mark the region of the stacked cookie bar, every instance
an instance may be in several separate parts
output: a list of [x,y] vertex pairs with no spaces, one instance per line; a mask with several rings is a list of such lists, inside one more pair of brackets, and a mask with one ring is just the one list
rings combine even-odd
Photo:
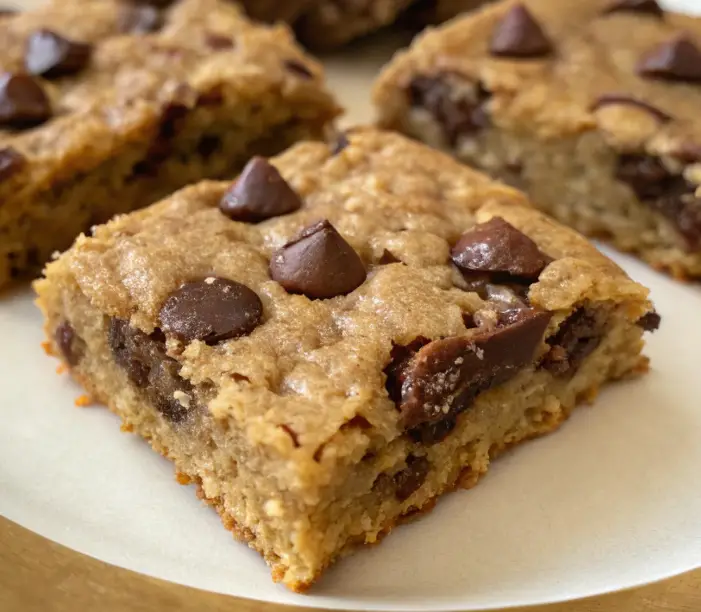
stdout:
[[116,0],[56,0],[35,11],[13,15],[0,20],[0,260],[0,284],[38,272],[54,250],[66,248],[79,233],[120,213],[142,207],[186,184],[207,177],[232,176],[254,154],[273,154],[301,138],[320,138],[339,110],[324,86],[319,66],[301,52],[285,29],[251,25],[233,4],[224,0],[185,0],[147,4]]
[[701,278],[701,199],[697,196],[701,178],[701,130],[696,110],[701,99],[701,19],[664,11],[655,0],[598,0],[559,2],[548,0],[504,0],[425,34],[388,66],[376,86],[375,97],[381,124],[404,132],[451,153],[456,157],[528,192],[537,206],[589,236],[605,238],[621,250],[634,252],[650,264],[679,278]]
[[592,399],[601,384],[645,369],[641,336],[658,322],[645,290],[580,236],[536,211],[521,193],[493,181],[442,154],[395,134],[357,129],[333,144],[302,143],[272,161],[255,158],[235,182],[200,182],[142,211],[119,217],[84,237],[46,269],[46,278],[35,283],[51,348],[93,397],[107,404],[125,424],[175,463],[182,480],[195,482],[235,535],[263,554],[276,579],[297,592],[308,588],[334,560],[357,544],[375,542],[401,521],[427,509],[445,492],[475,484],[502,449],[557,428],[579,401]]

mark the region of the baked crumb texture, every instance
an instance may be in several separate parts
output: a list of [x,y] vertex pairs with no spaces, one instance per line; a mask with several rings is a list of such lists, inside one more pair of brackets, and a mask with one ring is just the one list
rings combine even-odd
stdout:
[[701,279],[701,123],[696,112],[701,102],[701,19],[664,11],[654,0],[595,0],[564,2],[545,0],[505,1],[497,3],[420,36],[408,50],[397,55],[376,83],[375,98],[381,125],[399,130],[443,150],[505,182],[526,190],[536,205],[582,233],[609,241],[620,250],[634,253],[650,264],[680,279]]
[[243,5],[252,17],[267,21],[283,20],[291,24],[302,43],[317,50],[326,50],[342,46],[352,40],[398,21],[417,28],[447,20],[463,12],[474,9],[489,0],[288,0],[284,2],[277,0],[242,0]]
[[0,275],[0,285],[38,272],[54,251],[67,248],[79,233],[118,214],[148,205],[180,187],[203,178],[233,177],[252,154],[275,154],[299,139],[319,139],[338,109],[324,86],[320,66],[300,51],[285,27],[253,26],[232,3],[224,0],[179,0],[146,4],[124,0],[53,0],[36,11],[18,13],[0,20]]
[[152,206],[101,225],[46,268],[45,277],[35,283],[50,345],[91,396],[122,417],[125,430],[136,432],[175,463],[179,482],[196,482],[235,535],[263,554],[275,578],[297,592],[307,589],[330,563],[360,543],[373,543],[401,521],[429,508],[442,493],[475,484],[496,453],[518,442],[556,429],[578,402],[591,400],[602,383],[644,370],[642,335],[660,322],[643,288],[575,232],[564,228],[529,206],[524,196],[434,150],[395,134],[363,129],[346,133],[336,144],[304,143],[271,160],[253,159],[236,182],[202,182]]

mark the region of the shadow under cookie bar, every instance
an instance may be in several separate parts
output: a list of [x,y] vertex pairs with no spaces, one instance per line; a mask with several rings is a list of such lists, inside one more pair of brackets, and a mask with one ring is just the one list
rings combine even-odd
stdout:
[[680,278],[701,278],[701,200],[697,196],[701,158],[701,128],[694,110],[701,100],[701,19],[665,12],[654,2],[637,3],[611,0],[565,3],[531,0],[523,3],[507,0],[461,18],[423,36],[391,62],[376,84],[375,99],[381,124],[403,132],[450,153],[461,160],[527,192],[537,206],[585,234],[611,242],[616,248],[634,253],[654,267]]
[[[144,437],[158,451],[174,461],[180,480],[196,482],[232,532],[262,554],[276,579],[295,591],[307,590],[330,564],[359,544],[375,542],[401,522],[429,509],[442,493],[476,484],[496,455],[517,442],[555,430],[580,401],[591,401],[602,383],[645,370],[642,335],[659,323],[644,289],[578,235],[532,209],[518,192],[493,182],[437,152],[393,134],[361,129],[347,134],[337,146],[306,142],[271,160],[253,159],[236,182],[205,182],[178,192],[164,201],[101,226],[48,266],[45,278],[35,283],[51,348],[88,392],[121,417],[125,428]],[[139,277],[140,291],[129,291]]]
[[229,2],[177,0],[162,8],[112,0],[98,0],[87,5],[81,2],[54,2],[32,13],[21,13],[3,20],[0,27],[8,42],[0,85],[0,286],[38,273],[54,251],[67,248],[78,234],[119,214],[141,208],[185,185],[202,179],[233,176],[253,154],[274,154],[301,139],[320,138],[339,110],[324,88],[319,65],[303,55],[284,29],[250,25]]

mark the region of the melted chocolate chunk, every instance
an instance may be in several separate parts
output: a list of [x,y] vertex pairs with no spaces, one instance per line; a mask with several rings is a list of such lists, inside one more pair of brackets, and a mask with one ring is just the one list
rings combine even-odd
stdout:
[[76,366],[81,359],[84,347],[83,344],[77,336],[74,329],[68,321],[65,321],[56,328],[54,335],[55,341],[67,364],[71,367]]
[[645,77],[672,81],[693,82],[701,82],[701,52],[692,41],[684,37],[679,37],[671,41],[662,44],[651,51],[640,60],[637,67],[638,73]]
[[159,318],[162,330],[185,342],[200,340],[212,345],[230,339],[250,334],[262,322],[263,306],[257,294],[241,283],[217,277],[212,277],[203,280],[186,283],[170,295],[160,310]]
[[253,223],[294,212],[300,209],[303,204],[301,199],[280,174],[277,169],[262,157],[254,157],[247,165],[238,179],[222,198],[219,207],[223,214],[233,220]]
[[671,121],[672,117],[659,109],[645,102],[626,95],[612,94],[607,94],[599,97],[592,107],[593,112],[603,107],[614,105],[623,105],[634,106],[646,111],[660,121],[664,123]]
[[385,386],[389,396],[395,403],[401,402],[402,394],[402,390],[408,374],[408,369],[412,360],[418,351],[424,346],[430,343],[429,339],[419,336],[407,345],[394,344],[390,352],[390,362],[384,371],[386,378]]
[[404,501],[422,486],[427,476],[430,469],[430,464],[426,458],[427,457],[410,455],[406,458],[407,467],[395,475],[394,482],[396,487],[395,494],[399,501]]
[[355,251],[326,219],[303,230],[299,237],[281,248],[273,255],[270,265],[271,277],[291,293],[302,294],[312,299],[326,299],[350,293],[363,284],[367,275],[363,262]]
[[0,150],[0,181],[9,178],[23,168],[26,162],[26,158],[12,147],[6,147],[1,149]]
[[638,320],[636,324],[641,327],[645,331],[649,332],[653,332],[660,328],[661,320],[661,316],[654,310],[647,313],[642,317]]
[[158,8],[151,6],[140,6],[124,6],[119,18],[118,27],[121,32],[137,35],[141,35],[151,33],[160,29],[164,23],[163,13]]
[[453,430],[456,425],[456,417],[452,417],[433,423],[425,423],[409,431],[408,433],[411,439],[415,442],[428,446],[442,442]]
[[553,260],[542,253],[531,239],[500,217],[495,217],[486,222],[475,226],[463,234],[451,252],[452,260],[461,271],[471,274],[480,273],[503,275],[526,281],[535,281],[544,268]]
[[25,67],[30,74],[51,78],[74,74],[84,69],[89,62],[92,52],[92,45],[71,40],[47,29],[42,29],[32,34],[28,40],[25,55]]
[[311,70],[304,64],[298,60],[290,59],[292,60],[286,60],[284,63],[285,68],[291,73],[298,77],[305,79],[310,79],[314,76]]
[[49,119],[52,114],[50,101],[40,83],[30,75],[18,73],[5,73],[0,76],[0,125],[13,128],[26,128],[38,125]]
[[663,10],[656,0],[616,0],[608,7],[603,11],[606,14],[621,12],[627,12],[652,15],[661,18],[664,14]]
[[598,347],[604,336],[606,325],[606,317],[599,311],[586,308],[580,308],[561,324],[556,334],[546,341],[552,348],[543,360],[543,367],[557,376],[573,376],[587,357]]
[[657,158],[644,155],[626,154],[619,157],[616,173],[616,178],[628,184],[641,202],[658,212],[671,222],[684,240],[686,248],[690,251],[701,250],[701,200],[694,195],[697,186],[690,183],[680,174],[673,174]]
[[490,53],[498,57],[521,58],[534,58],[546,56],[553,52],[553,45],[539,24],[525,6],[521,4],[516,4],[506,13],[493,32],[490,44]]
[[[398,403],[402,424],[408,429],[454,419],[456,415],[469,408],[480,393],[507,381],[531,363],[551,317],[551,313],[529,309],[514,324],[469,336],[454,337],[434,341],[423,346],[407,362],[388,368],[393,378],[391,395],[400,396]],[[400,382],[399,393],[395,390]]]
[[156,409],[167,419],[175,423],[184,422],[194,405],[193,388],[189,382],[179,376],[180,364],[167,355],[162,333],[158,330],[150,335],[130,326],[128,321],[117,319],[111,319],[108,332],[108,342],[117,364],[124,370],[132,384],[143,391]]
[[409,86],[408,90],[411,106],[426,109],[440,125],[446,138],[452,146],[456,145],[460,137],[472,134],[490,125],[486,104],[491,95],[478,84],[474,96],[469,97],[460,91],[449,82],[449,75],[436,75],[434,76],[418,76],[413,79]]

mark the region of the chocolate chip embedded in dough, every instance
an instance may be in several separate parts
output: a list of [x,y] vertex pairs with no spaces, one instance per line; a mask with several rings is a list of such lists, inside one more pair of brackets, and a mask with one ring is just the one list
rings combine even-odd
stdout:
[[473,84],[474,91],[463,90],[469,83],[460,83],[460,77],[445,74],[431,75],[419,75],[412,80],[407,91],[410,103],[412,107],[425,109],[435,120],[440,126],[445,137],[452,146],[456,145],[460,137],[476,133],[490,125],[490,120],[487,107],[491,94],[479,84]]
[[304,64],[301,61],[292,59],[284,61],[284,66],[287,71],[298,77],[305,79],[312,79],[314,75],[312,71]]
[[31,74],[44,77],[49,79],[74,74],[81,71],[88,65],[92,52],[92,45],[71,40],[47,29],[42,29],[31,34],[27,42],[24,61],[27,71]]
[[409,455],[406,460],[407,467],[395,475],[394,482],[396,487],[395,494],[399,501],[404,501],[420,488],[425,481],[430,469],[430,464],[426,457],[420,456]]
[[652,15],[656,17],[663,17],[664,11],[656,0],[616,0],[604,10],[604,14],[608,14],[622,12],[626,12]]
[[633,106],[643,110],[652,115],[660,121],[664,123],[673,120],[670,115],[646,102],[626,95],[614,94],[606,94],[599,97],[592,106],[592,110],[595,111],[606,106],[621,105]]
[[645,331],[649,332],[653,332],[660,328],[661,320],[661,315],[654,310],[647,313],[640,318],[636,323],[640,327]]
[[183,341],[201,340],[211,345],[230,339],[250,334],[260,323],[263,312],[263,307],[260,299],[256,293],[241,283],[218,277],[210,277],[205,279],[186,283],[172,293],[163,305],[159,313],[160,324],[163,331]]
[[556,334],[546,341],[552,348],[543,361],[543,366],[552,373],[558,376],[571,376],[575,374],[585,359],[598,347],[602,340],[606,329],[606,318],[603,312],[583,307],[577,310],[561,324]]
[[234,40],[231,37],[219,34],[213,33],[208,33],[205,37],[205,42],[211,49],[216,50],[226,50],[233,49],[235,46]]
[[78,364],[82,355],[82,344],[77,336],[73,327],[68,321],[63,321],[56,329],[54,335],[55,341],[67,364],[72,367]]
[[164,25],[164,18],[163,14],[158,8],[151,6],[138,6],[124,5],[119,17],[118,28],[120,32],[138,35],[148,34],[159,30]]
[[624,182],[630,187],[641,202],[664,216],[679,233],[687,250],[691,252],[701,250],[701,199],[695,195],[696,186],[686,180],[682,174],[672,174],[657,157],[639,154],[624,154],[619,157],[615,173],[616,178]]
[[671,81],[692,82],[701,82],[701,52],[695,44],[687,38],[680,36],[670,41],[663,43],[652,50],[641,59],[637,66],[638,73],[644,77]]
[[26,163],[26,158],[12,147],[7,147],[0,149],[0,181],[10,177],[22,169]]
[[550,40],[536,20],[524,5],[516,4],[503,17],[493,32],[490,44],[490,52],[493,56],[515,58],[534,58],[546,56],[552,53],[554,49]]
[[270,265],[271,277],[291,293],[302,294],[312,299],[326,299],[350,293],[361,285],[365,281],[367,274],[361,258],[326,219],[303,230],[300,236],[274,253]]
[[50,101],[40,82],[30,75],[19,73],[5,73],[0,75],[0,125],[5,127],[18,128],[26,128],[35,126],[43,123],[51,117],[52,113]]
[[522,315],[514,324],[472,335],[447,338],[433,341],[420,348],[412,358],[402,368],[401,396],[398,405],[401,415],[401,423],[407,429],[413,429],[421,425],[451,419],[468,408],[480,393],[505,382],[517,375],[520,370],[532,363],[551,317],[551,313],[533,309]]
[[456,266],[466,273],[497,273],[506,274],[525,280],[536,280],[541,272],[553,259],[542,253],[531,239],[500,217],[495,217],[485,223],[478,224],[463,234],[452,250],[452,259]]
[[337,137],[335,143],[329,147],[331,148],[331,153],[333,156],[337,155],[350,145],[350,142],[345,133],[341,132]]
[[229,190],[222,197],[219,207],[223,214],[233,220],[252,223],[287,214],[297,211],[302,207],[302,201],[298,194],[288,184],[275,167],[262,157],[254,157],[247,165],[240,176]]

